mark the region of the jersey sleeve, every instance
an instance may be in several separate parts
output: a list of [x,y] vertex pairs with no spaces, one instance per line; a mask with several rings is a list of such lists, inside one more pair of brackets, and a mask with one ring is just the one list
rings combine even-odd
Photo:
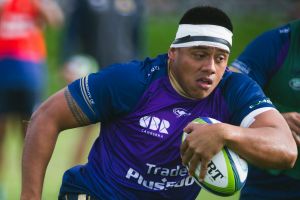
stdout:
[[240,125],[244,127],[249,125],[249,119],[246,118],[250,116],[253,117],[267,110],[271,109],[275,109],[272,103],[268,97],[266,97],[260,86],[253,80],[247,76],[243,74],[237,73],[230,73],[230,75],[224,78],[226,79],[224,87],[223,94],[229,106],[230,114],[231,112],[230,122],[235,125]]
[[102,70],[97,73],[94,73],[73,82],[68,87],[73,98],[92,123],[101,122],[108,122],[131,111],[134,107],[143,93],[145,85],[143,81],[143,73],[139,66],[139,62],[132,62],[130,63],[113,65]]
[[284,38],[286,34],[281,34],[280,30],[284,30],[288,28],[281,28],[279,29],[274,29],[264,33],[259,36],[251,42],[239,56],[238,58],[231,63],[231,67],[233,67],[237,69],[243,73],[247,74],[257,82],[261,86],[265,85],[269,78],[277,69],[282,63],[281,52],[284,42]]

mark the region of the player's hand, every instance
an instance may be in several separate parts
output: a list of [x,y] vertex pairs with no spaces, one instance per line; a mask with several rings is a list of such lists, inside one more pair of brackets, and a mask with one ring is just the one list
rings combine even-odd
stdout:
[[300,135],[296,133],[293,131],[292,132],[293,136],[298,147],[299,146],[300,148]]
[[289,112],[287,113],[282,113],[283,116],[287,122],[293,134],[295,140],[297,144],[297,146],[300,146],[300,113],[294,112]]
[[203,181],[207,172],[208,164],[214,155],[215,155],[221,150],[224,145],[224,135],[226,129],[222,128],[223,127],[222,123],[212,124],[201,124],[190,122],[184,129],[185,133],[189,133],[182,145],[180,150],[182,159],[183,165],[189,165],[189,175],[194,177],[195,170],[200,163],[201,165],[201,169],[199,177],[199,181]]

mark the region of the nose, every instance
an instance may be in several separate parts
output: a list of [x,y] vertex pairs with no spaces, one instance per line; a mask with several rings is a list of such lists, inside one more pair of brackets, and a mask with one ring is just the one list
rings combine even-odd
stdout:
[[209,73],[210,74],[214,74],[216,71],[215,60],[214,56],[209,56],[206,60],[206,61],[203,66],[202,69],[204,71]]

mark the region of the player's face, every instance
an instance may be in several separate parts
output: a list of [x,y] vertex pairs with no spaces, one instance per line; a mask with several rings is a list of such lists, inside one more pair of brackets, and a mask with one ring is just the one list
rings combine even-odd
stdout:
[[169,51],[170,69],[178,83],[186,94],[190,97],[193,98],[201,99],[206,97],[213,91],[220,81],[225,71],[228,61],[229,53],[224,50],[212,47],[202,46],[196,46],[198,47],[176,48],[171,48]]

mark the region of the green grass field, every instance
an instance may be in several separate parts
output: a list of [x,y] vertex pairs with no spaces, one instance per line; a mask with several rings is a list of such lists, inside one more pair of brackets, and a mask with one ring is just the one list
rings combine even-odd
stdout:
[[[49,165],[44,184],[43,199],[46,200],[52,200],[57,199],[57,196],[62,177],[63,172],[67,169],[72,166],[71,158],[73,157],[74,149],[74,145],[79,138],[78,130],[73,129],[63,132],[60,136],[54,153]],[[3,185],[9,200],[19,199],[21,175],[20,168],[22,144],[21,139],[18,137],[19,133],[18,127],[11,123],[9,127],[9,136],[6,140],[6,154],[4,178],[5,181]],[[233,60],[249,41],[255,37],[258,34],[272,27],[274,27],[284,22],[276,17],[257,16],[245,17],[233,17],[234,31],[233,48],[230,60]],[[149,18],[149,22],[146,30],[147,54],[152,57],[158,54],[166,52],[170,44],[174,39],[177,26],[178,17],[173,17],[164,18],[154,17]],[[49,89],[47,94],[49,95],[63,86],[64,84],[60,79],[58,74],[59,64],[59,41],[60,35],[58,31],[48,30],[47,33],[47,38],[49,54],[49,70],[50,74],[49,79]],[[236,200],[239,195],[225,198],[217,197],[206,192],[202,192],[197,199],[212,200]],[[88,146],[83,150],[87,153],[92,143],[92,139],[96,137],[97,132],[96,130]]]

